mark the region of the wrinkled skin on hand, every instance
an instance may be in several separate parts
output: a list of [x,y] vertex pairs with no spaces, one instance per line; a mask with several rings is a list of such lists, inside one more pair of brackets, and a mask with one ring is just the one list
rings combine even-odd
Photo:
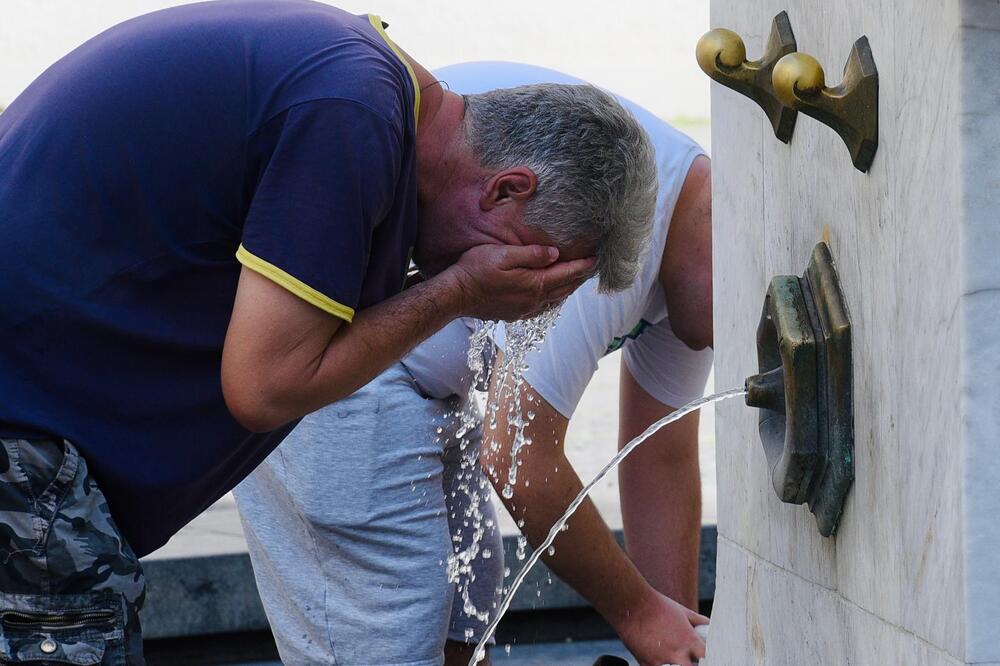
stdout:
[[463,315],[484,319],[511,321],[534,316],[561,302],[592,274],[594,258],[558,261],[558,249],[539,245],[509,246],[493,244],[474,247],[464,253],[456,264],[447,269],[461,295],[461,311]]

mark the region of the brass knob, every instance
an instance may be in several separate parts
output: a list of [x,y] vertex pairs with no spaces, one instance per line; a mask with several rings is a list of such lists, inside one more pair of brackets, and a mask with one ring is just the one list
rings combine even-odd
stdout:
[[781,57],[795,51],[796,45],[787,14],[784,10],[775,17],[765,52],[759,60],[747,61],[744,40],[732,30],[721,28],[712,29],[700,39],[696,48],[696,59],[702,70],[713,80],[754,100],[768,116],[777,138],[786,143],[790,140],[794,127],[796,112],[779,101],[772,88],[771,71]]
[[774,93],[782,104],[807,114],[834,129],[842,138],[850,151],[853,165],[861,171],[868,171],[877,149],[878,139],[878,74],[867,38],[863,36],[855,42],[845,68],[842,82],[834,87],[826,87],[824,69],[814,57],[801,53],[794,53],[783,56],[772,69],[772,82]]
[[744,42],[738,34],[731,30],[723,28],[718,28],[710,31],[700,38],[696,47],[696,55],[697,61],[702,70],[711,76],[711,72],[717,69],[732,69],[738,67],[746,62],[746,50]]
[[782,58],[775,67],[772,73],[772,80],[775,93],[782,102],[789,106],[793,106],[797,101],[811,98],[825,88],[825,74],[819,62],[810,55],[802,53],[792,53]]

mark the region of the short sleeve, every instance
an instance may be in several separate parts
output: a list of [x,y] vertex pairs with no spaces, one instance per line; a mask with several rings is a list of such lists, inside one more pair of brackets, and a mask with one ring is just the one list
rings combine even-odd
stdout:
[[364,105],[347,100],[331,99],[308,102],[292,107],[260,129],[255,140],[264,146],[258,159],[259,171],[236,258],[246,267],[270,279],[312,305],[350,322],[358,305],[369,266],[373,232],[391,209],[402,160],[401,130]]
[[677,408],[703,395],[713,361],[713,352],[710,347],[700,350],[694,350],[689,347],[674,334],[668,319],[664,319],[644,330],[641,335],[626,344],[623,351],[624,361],[636,382],[651,396],[662,404]]

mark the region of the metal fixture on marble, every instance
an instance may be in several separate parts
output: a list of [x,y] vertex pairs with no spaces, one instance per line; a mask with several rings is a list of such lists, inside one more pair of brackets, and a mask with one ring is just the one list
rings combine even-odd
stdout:
[[797,112],[792,108],[783,104],[775,95],[772,85],[772,69],[781,58],[796,51],[796,42],[786,11],[781,11],[774,19],[765,52],[759,60],[747,61],[745,44],[737,33],[723,28],[714,29],[702,36],[697,45],[696,56],[700,67],[710,78],[752,99],[763,109],[771,122],[776,138],[788,144],[793,133]]
[[862,36],[854,44],[844,69],[842,83],[832,88],[826,86],[824,71],[816,59],[804,53],[793,53],[783,56],[774,67],[772,73],[773,91],[782,103],[816,119],[834,129],[847,145],[855,168],[866,173],[870,167],[878,146],[878,74],[867,36]]
[[839,280],[828,245],[820,242],[814,249],[808,266],[803,276],[775,276],[770,283],[757,332],[759,374],[746,379],[746,405],[759,408],[759,431],[775,492],[783,502],[795,504],[808,503],[823,537],[835,534],[847,494],[853,482],[853,407],[851,325]]

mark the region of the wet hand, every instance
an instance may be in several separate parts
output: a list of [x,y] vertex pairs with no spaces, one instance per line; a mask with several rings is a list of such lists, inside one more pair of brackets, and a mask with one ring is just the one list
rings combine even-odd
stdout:
[[534,316],[560,303],[593,273],[594,258],[559,261],[557,248],[534,245],[525,246],[481,245],[466,251],[457,262],[441,275],[452,281],[460,300],[460,315],[478,318],[509,321]]
[[616,628],[622,640],[641,666],[660,666],[667,664],[682,666],[692,666],[705,656],[705,643],[694,627],[708,624],[708,618],[692,611],[654,590],[642,607],[633,611]]

